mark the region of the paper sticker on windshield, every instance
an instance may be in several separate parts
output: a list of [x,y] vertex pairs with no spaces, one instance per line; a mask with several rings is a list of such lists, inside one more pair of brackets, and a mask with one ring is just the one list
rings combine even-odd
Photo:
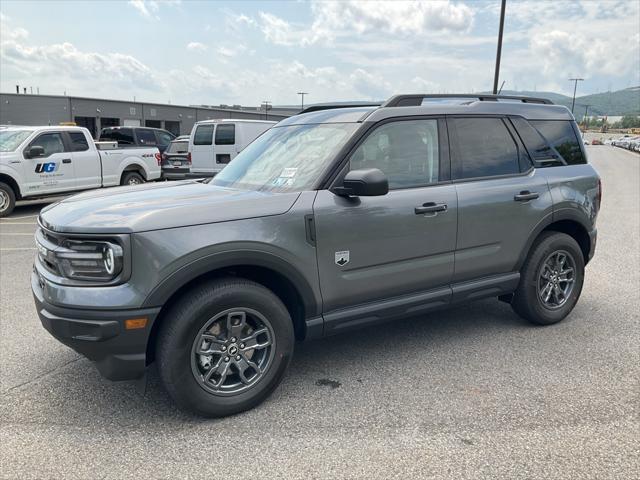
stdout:
[[292,178],[296,175],[298,168],[290,167],[286,167],[288,168],[284,168],[280,175],[280,178]]

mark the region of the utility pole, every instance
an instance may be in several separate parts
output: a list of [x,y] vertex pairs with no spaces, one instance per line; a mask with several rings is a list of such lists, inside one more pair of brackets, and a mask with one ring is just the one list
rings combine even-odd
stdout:
[[261,103],[265,106],[265,120],[269,119],[268,118],[268,111],[271,107],[271,103],[273,102],[269,101],[266,100]]
[[309,94],[307,93],[309,92],[297,92],[297,94],[301,96],[301,110],[304,110],[304,96]]
[[573,94],[572,105],[571,110],[572,114],[574,113],[575,99],[576,95],[577,85],[578,81],[582,81],[585,79],[581,78],[570,78],[569,81],[574,81],[574,89]]
[[497,49],[495,69],[493,89],[493,94],[498,94],[498,86],[500,65],[502,45],[504,25],[505,12],[506,4],[506,0],[502,0],[501,5],[500,23]]
[[592,105],[585,105],[585,111],[583,119],[584,128],[586,131],[587,127],[587,118],[588,108]]

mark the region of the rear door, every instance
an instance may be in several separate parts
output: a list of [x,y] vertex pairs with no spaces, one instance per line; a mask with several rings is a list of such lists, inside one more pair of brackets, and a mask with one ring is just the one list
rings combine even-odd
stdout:
[[101,165],[99,155],[96,149],[90,144],[94,141],[87,137],[83,131],[67,131],[66,133],[68,142],[70,146],[72,162],[73,162],[77,188],[82,189],[98,188],[102,185]]
[[546,179],[534,169],[528,154],[509,119],[496,117],[449,117],[447,121],[451,140],[452,172],[458,199],[458,231],[453,282],[457,283],[512,272],[517,269],[518,261],[537,225],[546,217],[552,215],[552,201]]
[[214,170],[214,159],[213,136],[216,124],[210,123],[205,124],[196,124],[192,134],[191,145],[191,152],[192,162],[191,171],[195,173],[213,174]]
[[[63,133],[59,131],[47,131],[36,136],[23,150],[24,170],[26,185],[23,195],[28,196],[75,190],[76,186],[74,167],[71,152],[64,141]],[[45,154],[30,159],[28,152],[32,146],[42,146]]]
[[236,143],[236,125],[233,123],[228,123],[224,122],[217,125],[215,133],[215,146],[214,150],[215,158],[215,171],[218,172],[222,170],[236,155],[238,151]]
[[[349,170],[379,168],[388,176],[390,191],[385,196],[346,198],[335,195],[328,190],[319,190],[314,205],[314,210],[319,274],[326,320],[332,318],[331,313],[350,306],[380,301],[407,294],[441,289],[445,304],[448,300],[448,290],[453,272],[457,222],[457,203],[455,187],[450,183],[445,121],[432,118],[389,122],[381,125],[371,132],[349,158]],[[330,330],[333,322],[329,320],[326,324]]]

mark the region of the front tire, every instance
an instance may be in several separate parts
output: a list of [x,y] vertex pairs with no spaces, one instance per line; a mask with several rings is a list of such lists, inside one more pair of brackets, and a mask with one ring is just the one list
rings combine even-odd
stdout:
[[8,185],[0,181],[0,218],[5,217],[11,214],[14,209],[15,205],[15,193],[12,188]]
[[161,380],[165,388],[179,407],[205,417],[219,417],[231,415],[253,408],[266,399],[282,380],[293,354],[294,342],[293,324],[288,311],[278,297],[261,285],[245,279],[228,278],[208,282],[198,286],[181,298],[165,315],[159,331],[156,347],[156,355]]
[[559,232],[549,231],[543,233],[534,244],[526,261],[521,271],[520,283],[514,294],[511,304],[516,313],[533,323],[541,325],[550,325],[561,321],[573,310],[580,296],[584,280],[584,257],[578,244],[571,236]]

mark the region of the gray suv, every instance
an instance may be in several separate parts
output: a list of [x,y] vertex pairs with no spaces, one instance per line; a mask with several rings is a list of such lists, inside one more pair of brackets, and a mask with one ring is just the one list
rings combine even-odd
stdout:
[[379,106],[315,107],[279,123],[254,141],[213,180],[158,183],[83,193],[45,208],[40,215],[32,288],[40,320],[53,336],[95,362],[100,373],[111,380],[138,379],[155,360],[164,386],[179,406],[204,416],[223,416],[249,409],[264,400],[280,383],[292,357],[295,341],[337,334],[358,327],[421,314],[441,307],[486,297],[497,297],[533,323],[546,325],[559,322],[573,310],[583,287],[585,266],[594,254],[601,187],[597,172],[588,163],[572,113],[543,99],[497,96],[398,95]]

